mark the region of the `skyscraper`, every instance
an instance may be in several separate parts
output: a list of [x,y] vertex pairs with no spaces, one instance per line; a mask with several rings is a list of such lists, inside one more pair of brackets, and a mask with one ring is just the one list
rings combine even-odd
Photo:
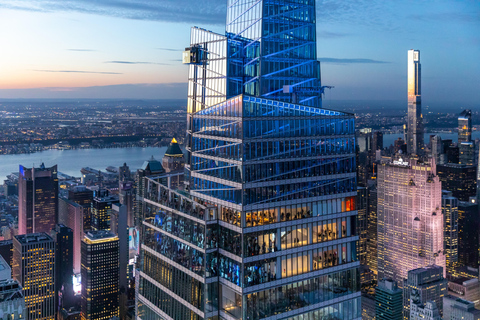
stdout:
[[105,319],[109,319],[119,315],[119,304],[118,300],[119,284],[119,240],[117,236],[105,230],[87,232],[82,243],[82,273],[81,314],[82,320]]
[[403,291],[397,286],[397,282],[392,280],[384,279],[379,281],[375,296],[376,304],[376,319],[381,320],[399,320],[403,319]]
[[448,282],[443,276],[444,272],[444,268],[437,266],[429,266],[421,268],[408,271],[408,276],[403,282],[403,295],[404,319],[409,319],[409,315],[411,315],[410,308],[412,302],[422,309],[430,301],[434,301],[441,315],[443,310],[443,297],[447,294]]
[[442,201],[441,183],[435,173],[435,166],[434,161],[424,162],[414,159],[406,160],[399,158],[393,161],[385,160],[378,167],[378,267],[378,279],[391,278],[401,285],[401,281],[406,278],[408,271],[434,264],[445,268],[445,261],[443,237],[443,218],[441,209]]
[[57,224],[54,230],[52,230],[51,235],[55,242],[55,278],[56,308],[63,307],[68,308],[73,305],[73,284],[72,280],[73,272],[73,230],[61,224]]
[[447,295],[443,298],[444,308],[444,315],[443,320],[476,320],[480,319],[480,310],[475,309],[475,304],[470,301],[456,297]]
[[421,105],[421,74],[420,51],[416,50],[408,50],[408,111],[407,142],[407,153],[413,155],[422,155],[424,150],[423,121]]
[[119,248],[119,299],[124,303],[120,303],[120,317],[124,318],[126,312],[127,292],[128,286],[127,275],[127,271],[129,259],[129,231],[127,223],[127,218],[128,214],[126,205],[116,204],[112,204],[111,223],[111,233],[117,236],[119,240],[118,242]]
[[471,142],[472,130],[472,115],[471,110],[465,110],[460,113],[460,114],[458,118],[458,144],[461,144],[463,142]]
[[22,291],[22,288],[17,280],[12,279],[11,275],[12,271],[8,263],[0,255],[0,319],[26,319],[25,298]]
[[48,233],[54,228],[58,220],[58,188],[57,167],[56,165],[50,168],[46,168],[43,162],[39,168],[27,168],[20,165],[19,182],[19,234],[26,234],[43,232]]
[[13,242],[14,249],[13,258],[13,275],[23,288],[23,292],[25,297],[25,305],[27,312],[26,320],[54,320],[56,311],[55,304],[55,243],[53,239],[45,233],[34,233],[36,234],[21,235],[15,236]]
[[471,166],[463,165],[450,163],[450,164],[441,165],[437,165],[437,174],[439,178],[442,183],[442,189],[444,190],[451,191],[453,196],[462,201],[469,201],[469,198],[476,196],[476,166]]
[[[88,189],[85,186],[81,185],[80,186],[76,186],[72,188],[72,189],[68,191],[68,200],[80,205],[84,208],[82,216],[82,221],[83,225],[82,230],[91,230],[91,203],[93,202],[94,194],[92,190]],[[76,229],[69,225],[67,225],[74,230]],[[74,250],[79,252],[81,250],[77,249],[79,250]],[[66,223],[63,220],[62,223]],[[83,233],[82,236],[83,238]]]
[[458,266],[467,266],[475,268],[479,268],[479,262],[480,258],[479,253],[479,245],[480,241],[479,236],[479,232],[480,218],[478,210],[478,203],[470,201],[468,202],[460,201],[458,208]]
[[199,28],[192,28],[191,47],[184,54],[185,61],[190,63],[187,140],[186,178],[188,194],[169,189],[154,177],[145,178],[143,187],[141,268],[137,274],[137,316],[143,319],[171,318],[180,319],[248,319],[334,316],[340,318],[361,316],[356,232],[356,178],[354,124],[354,115],[321,108],[319,70],[316,53],[315,1],[229,0],[226,35],[218,35]]
[[100,193],[98,196],[94,197],[93,201],[91,204],[92,221],[91,230],[110,230],[110,217],[112,209],[113,204],[119,203],[119,199],[118,196],[108,195],[108,193]]
[[73,236],[72,240],[73,246],[73,270],[74,274],[79,274],[81,269],[81,242],[84,236],[84,223],[85,212],[90,209],[79,204],[64,198],[60,197],[59,200],[59,223],[63,224],[72,230]]
[[377,250],[378,234],[377,204],[377,195],[378,197],[377,188],[377,182],[375,181],[370,184],[368,188],[368,200],[367,223],[367,245],[366,243],[367,251],[367,264],[372,271],[376,274],[378,274],[378,254]]
[[446,262],[447,274],[453,274],[454,270],[458,265],[458,199],[452,196],[452,193],[448,191],[444,191],[442,197],[442,211],[444,219],[444,250],[446,258]]

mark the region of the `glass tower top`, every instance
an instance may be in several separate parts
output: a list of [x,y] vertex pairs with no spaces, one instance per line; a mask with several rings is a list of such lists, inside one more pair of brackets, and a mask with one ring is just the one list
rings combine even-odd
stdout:
[[[196,58],[190,70],[189,103],[191,113],[212,105],[221,97],[230,98],[239,94],[244,94],[317,107],[321,107],[320,82],[320,69],[316,51],[316,35],[315,0],[280,1],[272,0],[255,1],[251,0],[228,0],[226,35],[224,36],[201,29],[193,28],[190,48],[196,52]],[[199,81],[199,77],[203,77],[207,73],[207,82]]]

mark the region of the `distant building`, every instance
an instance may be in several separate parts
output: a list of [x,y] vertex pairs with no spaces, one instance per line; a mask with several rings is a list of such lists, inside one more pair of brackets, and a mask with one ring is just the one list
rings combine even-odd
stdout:
[[470,201],[468,202],[460,201],[458,208],[458,266],[466,266],[475,268],[479,268],[479,232],[480,220],[478,204],[476,201]]
[[467,143],[472,141],[471,136],[472,138],[472,114],[471,110],[465,110],[460,113],[460,114],[458,118],[458,144],[460,144],[464,142],[468,142]]
[[176,139],[173,138],[162,160],[162,165],[166,172],[171,174],[177,173],[176,175],[172,175],[169,179],[170,187],[174,189],[180,188],[184,188],[184,176],[185,160],[184,155],[178,144]]
[[67,309],[64,308],[59,311],[58,320],[81,320],[81,310],[77,308],[73,308]]
[[73,274],[73,230],[65,225],[57,224],[54,230],[52,230],[51,235],[55,242],[55,281],[56,303],[56,308],[63,307],[68,308],[73,305],[73,284],[72,280]]
[[[128,281],[127,277],[129,258],[129,232],[127,222],[127,216],[128,214],[126,205],[116,204],[112,204],[111,223],[111,233],[117,236],[119,240],[118,242],[119,248],[119,290],[120,298],[125,295],[125,302],[127,299]],[[127,306],[125,303],[120,305],[120,315],[122,320],[127,311]]]
[[407,134],[407,151],[408,155],[422,155],[424,150],[423,119],[421,105],[421,75],[420,52],[419,50],[408,50],[408,62],[407,66],[408,70],[408,111]]
[[385,159],[378,167],[377,189],[378,193],[378,247],[378,279],[389,278],[395,280],[401,286],[403,279],[407,278],[407,271],[435,264],[445,269],[445,260],[443,238],[443,216],[441,211],[442,199],[441,183],[435,173],[435,166],[434,161],[422,162],[413,158],[397,159]]
[[368,200],[367,223],[367,241],[366,245],[367,249],[366,260],[367,260],[367,264],[372,271],[377,275],[378,269],[378,261],[377,244],[378,240],[377,225],[377,183],[378,182],[374,181],[369,184],[368,189]]
[[2,240],[4,241],[0,241],[0,254],[2,257],[7,263],[10,268],[12,268],[13,264],[13,240]]
[[459,162],[460,151],[458,146],[452,145],[447,146],[449,147],[445,147],[446,161],[442,162],[445,164],[458,164]]
[[470,301],[456,297],[447,295],[443,299],[443,308],[444,320],[480,320],[480,310],[475,309],[474,303]]
[[110,196],[107,194],[102,194],[93,198],[93,202],[91,203],[92,221],[92,230],[98,231],[99,230],[110,230],[110,217],[113,204],[119,203],[119,199],[118,196]]
[[[137,190],[136,191],[137,195],[143,195],[145,191],[144,192],[145,187],[146,179],[143,178],[164,174],[165,170],[161,163],[152,156],[149,160],[145,161],[141,168],[137,170],[136,177],[136,186]],[[141,221],[138,220],[140,216],[141,206],[142,205],[137,202],[135,205],[135,225],[141,225]]]
[[91,230],[91,204],[93,201],[94,196],[94,192],[84,186],[76,186],[68,191],[68,200],[72,201],[80,205],[84,208],[82,221],[83,225],[83,230]]
[[[22,288],[18,281],[13,279],[9,275],[8,278],[4,278],[0,279],[0,319],[27,319],[27,315],[25,305],[25,298],[22,291]],[[10,268],[8,268],[8,273],[11,274]]]
[[19,182],[19,234],[27,234],[43,232],[48,233],[54,228],[58,220],[58,186],[57,167],[56,165],[50,168],[46,168],[43,162],[39,168],[27,168],[20,165]]
[[473,279],[469,279],[465,277],[456,278],[452,279],[448,282],[448,292],[450,295],[470,301],[474,303],[476,307],[480,307],[480,282],[478,277]]
[[453,274],[454,270],[458,265],[458,199],[452,196],[452,191],[443,191],[442,198],[442,210],[444,221],[444,251],[446,258],[446,262],[447,274]]
[[441,163],[440,160],[440,156],[445,152],[443,151],[442,138],[438,135],[434,135],[431,140],[431,152],[432,156],[435,160],[437,164],[437,165]]
[[81,273],[82,277],[81,310],[82,319],[86,320],[103,319],[108,319],[119,315],[119,299],[118,295],[119,291],[119,239],[116,235],[104,230],[87,232],[82,243],[82,269]]
[[470,166],[458,164],[446,164],[444,165],[437,165],[437,174],[439,178],[442,183],[442,189],[444,190],[451,191],[453,196],[460,201],[469,201],[469,198],[476,196],[476,167],[472,165]]
[[429,300],[426,304],[419,303],[418,304],[414,298],[416,294],[412,294],[411,304],[410,309],[410,320],[442,320],[439,310],[435,302]]
[[368,215],[367,217],[368,209],[368,189],[364,187],[358,187],[357,194],[357,207],[358,213],[357,220],[357,224],[359,240],[357,250],[360,262],[363,265],[367,265],[367,250],[368,228]]
[[184,171],[185,162],[184,155],[176,139],[173,138],[162,160],[162,165],[166,172],[179,171]]
[[84,234],[84,225],[83,221],[87,208],[79,204],[64,198],[60,197],[59,200],[59,223],[63,224],[72,230],[73,236],[72,240],[73,244],[73,274],[79,274],[81,269],[81,242],[83,238]]
[[36,233],[35,234],[21,235],[15,236],[13,242],[14,251],[13,256],[13,275],[23,288],[23,292],[25,297],[26,317],[27,320],[54,320],[56,312],[55,303],[55,242],[47,233]]
[[431,301],[435,302],[441,315],[442,315],[443,303],[443,298],[447,293],[447,285],[448,281],[443,277],[443,268],[439,266],[429,266],[426,267],[408,271],[408,278],[403,281],[403,297],[404,319],[409,319],[408,316],[411,315],[410,308],[412,295],[414,295],[416,305],[422,308],[427,302]]
[[362,320],[373,320],[377,319],[376,314],[376,307],[375,296],[365,295],[362,293],[361,299],[362,313]]
[[129,167],[125,162],[124,165],[120,167],[119,168],[118,172],[119,176],[119,181],[128,181],[132,179],[132,177],[131,172]]
[[119,167],[119,203],[126,206],[127,210],[127,223],[129,227],[135,227],[134,216],[135,194],[135,181],[129,168],[126,163],[121,167]]
[[398,288],[396,281],[388,279],[384,279],[378,282],[378,286],[375,293],[376,309],[376,320],[401,320],[403,317],[403,293],[402,289]]
[[12,273],[11,268],[5,260],[0,255],[0,280],[7,280],[12,278],[11,275]]
[[471,166],[475,164],[475,143],[471,141],[469,142],[465,142],[459,143],[458,147],[459,149],[459,164],[467,165]]

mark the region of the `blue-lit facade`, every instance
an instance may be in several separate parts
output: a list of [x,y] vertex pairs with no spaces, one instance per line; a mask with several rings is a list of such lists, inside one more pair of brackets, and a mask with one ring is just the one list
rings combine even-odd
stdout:
[[[316,59],[315,24],[315,1],[265,1],[228,0],[227,33],[223,36],[198,28],[192,28],[191,50],[186,53],[190,63],[188,112],[186,177],[187,193],[171,190],[155,178],[146,178],[144,195],[140,195],[142,230],[141,259],[137,282],[137,319],[297,319],[361,319],[359,267],[357,255],[355,133],[353,114],[321,109],[319,65]],[[284,86],[295,88],[284,94]]]

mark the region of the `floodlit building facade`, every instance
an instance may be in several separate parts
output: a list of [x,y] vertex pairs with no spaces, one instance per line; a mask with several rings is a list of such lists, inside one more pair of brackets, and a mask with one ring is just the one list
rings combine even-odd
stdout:
[[356,319],[361,317],[356,227],[356,180],[354,118],[353,114],[321,109],[319,67],[316,55],[315,1],[230,1],[228,6],[226,35],[220,35],[198,28],[192,28],[191,46],[184,54],[184,61],[190,64],[185,175],[187,193],[173,190],[164,185],[160,176],[143,178],[143,191],[140,195],[141,229],[141,258],[137,281],[137,319],[287,319],[331,316]]
[[431,265],[441,266],[445,272],[444,237],[442,207],[442,196],[441,183],[436,175],[435,165],[434,161],[422,162],[414,158],[408,159],[397,158],[396,160],[384,160],[378,167],[377,191],[378,195],[378,247],[378,279],[387,278],[395,279],[401,287],[402,280],[407,278],[407,271]]

